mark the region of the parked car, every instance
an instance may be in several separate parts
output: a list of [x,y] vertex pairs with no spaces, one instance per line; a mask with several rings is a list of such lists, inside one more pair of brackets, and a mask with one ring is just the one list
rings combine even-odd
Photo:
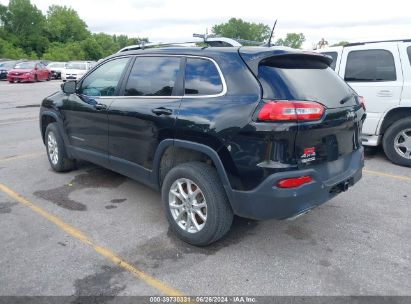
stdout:
[[62,70],[61,74],[61,78],[63,82],[67,81],[68,80],[78,80],[94,66],[94,62],[88,61],[72,61],[74,62],[69,62],[67,63],[65,68]]
[[14,68],[14,67],[18,62],[19,61],[11,60],[7,60],[9,61],[4,61],[0,62],[0,80],[4,80],[7,79],[7,75],[8,71],[9,71]]
[[332,65],[337,73],[360,95],[364,96],[367,104],[367,115],[362,132],[362,145],[373,146],[382,145],[386,155],[392,162],[400,165],[411,166],[411,39],[407,40],[375,42],[355,43],[342,47],[335,47],[318,50],[322,53],[333,57]]
[[230,229],[234,215],[255,219],[283,219],[299,216],[324,203],[355,184],[361,178],[364,157],[359,134],[366,113],[357,95],[329,66],[331,59],[326,56],[278,47],[238,47],[216,48],[178,47],[174,48],[149,48],[118,53],[106,59],[78,81],[70,81],[63,84],[62,90],[44,99],[40,109],[40,129],[51,167],[58,172],[74,169],[76,159],[84,159],[130,177],[161,191],[166,216],[173,231],[186,242],[201,246],[217,241]]
[[66,67],[67,63],[65,62],[52,62],[47,65],[47,68],[50,70],[52,79],[61,79],[61,74],[62,70]]
[[25,61],[16,64],[13,69],[9,70],[7,75],[7,79],[10,83],[19,82],[35,82],[45,80],[49,81],[51,78],[51,73],[42,63],[33,61]]

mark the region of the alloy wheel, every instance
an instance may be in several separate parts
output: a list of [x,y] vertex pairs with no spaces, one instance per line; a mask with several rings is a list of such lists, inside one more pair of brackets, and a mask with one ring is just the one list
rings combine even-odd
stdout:
[[207,205],[205,197],[202,191],[192,180],[185,178],[180,178],[173,183],[169,191],[169,207],[173,218],[180,228],[190,233],[197,233],[203,229],[207,220]]
[[396,152],[401,156],[407,159],[411,159],[411,129],[405,129],[398,133],[394,139],[394,147]]
[[49,157],[53,165],[57,165],[58,161],[58,147],[56,138],[53,132],[49,132],[48,134],[48,138],[47,143]]

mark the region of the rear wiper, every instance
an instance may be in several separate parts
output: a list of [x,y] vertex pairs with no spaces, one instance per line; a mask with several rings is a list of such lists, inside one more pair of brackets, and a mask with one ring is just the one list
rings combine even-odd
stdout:
[[351,93],[345,97],[341,100],[340,99],[340,104],[344,104],[345,103],[355,96],[355,94],[353,93]]

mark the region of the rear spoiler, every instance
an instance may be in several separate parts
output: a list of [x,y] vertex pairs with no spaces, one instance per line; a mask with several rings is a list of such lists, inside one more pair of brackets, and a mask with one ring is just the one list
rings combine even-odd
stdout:
[[258,68],[261,62],[267,62],[274,61],[278,64],[281,64],[282,61],[286,62],[292,62],[293,60],[322,63],[328,66],[330,66],[333,60],[332,57],[324,54],[307,51],[301,51],[288,48],[286,49],[274,49],[270,48],[266,50],[262,50],[260,46],[260,48],[239,47],[239,53],[242,58],[254,74],[254,75],[258,75]]

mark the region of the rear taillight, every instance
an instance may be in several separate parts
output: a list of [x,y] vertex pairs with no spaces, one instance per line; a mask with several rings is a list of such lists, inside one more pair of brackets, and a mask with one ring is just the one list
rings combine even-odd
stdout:
[[258,120],[261,121],[313,121],[321,119],[324,112],[324,107],[320,104],[315,102],[301,101],[270,101],[265,103],[258,113]]
[[364,111],[366,110],[365,99],[363,96],[358,96],[358,101],[361,106],[364,110]]
[[312,181],[312,178],[309,176],[302,176],[300,177],[283,179],[279,181],[278,180],[277,187],[282,188],[295,188]]

